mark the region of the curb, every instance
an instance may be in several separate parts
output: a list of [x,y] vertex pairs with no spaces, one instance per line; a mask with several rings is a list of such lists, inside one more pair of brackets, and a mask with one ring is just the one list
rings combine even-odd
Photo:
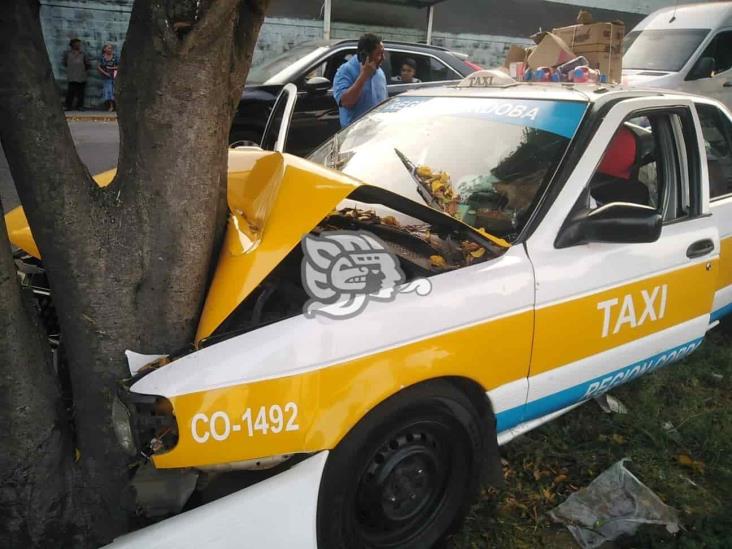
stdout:
[[101,122],[117,122],[117,114],[97,113],[89,114],[69,114],[65,115],[66,121],[78,121]]

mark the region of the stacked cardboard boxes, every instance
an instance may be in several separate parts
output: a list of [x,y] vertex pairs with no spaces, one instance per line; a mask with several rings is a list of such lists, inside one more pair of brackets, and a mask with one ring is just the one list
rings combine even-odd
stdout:
[[608,82],[621,83],[622,69],[623,41],[625,33],[625,24],[619,21],[592,23],[590,13],[581,10],[578,18],[579,24],[554,29],[551,33],[541,32],[532,36],[537,45],[528,49],[517,46],[511,46],[504,65],[509,70],[512,77],[521,77],[522,72],[515,67],[535,70],[541,67],[549,67],[553,68],[574,58],[582,56],[588,61],[589,68],[598,70],[607,77]]
[[577,56],[584,56],[590,63],[591,68],[599,69],[603,74],[607,74],[609,82],[620,82],[622,75],[622,65],[623,43],[626,28],[622,22],[610,22],[575,25],[553,29],[552,33],[562,39]]

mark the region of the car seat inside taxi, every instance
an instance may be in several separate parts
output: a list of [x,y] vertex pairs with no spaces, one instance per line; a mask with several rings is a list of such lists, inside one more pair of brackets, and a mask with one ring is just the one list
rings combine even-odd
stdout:
[[634,132],[624,125],[616,133],[603,157],[591,183],[591,195],[599,205],[607,204],[613,202],[624,202],[650,206],[649,188],[638,180],[639,164],[639,155],[638,138]]

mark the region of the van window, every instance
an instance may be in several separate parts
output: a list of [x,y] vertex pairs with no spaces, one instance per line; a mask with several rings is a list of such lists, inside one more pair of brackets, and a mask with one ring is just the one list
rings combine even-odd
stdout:
[[[691,80],[701,78],[707,78],[728,70],[732,67],[732,31],[723,31],[718,34],[710,43],[700,57],[696,67],[689,72],[690,76],[686,79]],[[695,70],[703,58],[711,58],[714,63],[708,68],[712,71],[703,75],[699,71]]]
[[707,161],[710,189],[710,198],[715,199],[732,195],[732,124],[727,116],[713,105],[701,104],[696,105],[700,121],[703,135]]
[[660,29],[655,30],[632,31],[625,37],[624,44],[623,68],[645,70],[652,70],[676,72],[682,69],[710,31],[709,29]]

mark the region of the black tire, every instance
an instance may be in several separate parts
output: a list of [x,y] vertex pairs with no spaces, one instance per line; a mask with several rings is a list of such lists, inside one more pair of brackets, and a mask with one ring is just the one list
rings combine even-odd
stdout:
[[233,148],[237,146],[250,146],[252,145],[259,146],[261,139],[261,133],[254,130],[233,130],[229,137],[229,147]]
[[388,399],[366,415],[329,455],[321,481],[317,514],[318,547],[327,549],[344,548],[428,548],[439,544],[460,526],[479,488],[484,449],[484,421],[467,396],[448,381],[439,380],[413,386]]

